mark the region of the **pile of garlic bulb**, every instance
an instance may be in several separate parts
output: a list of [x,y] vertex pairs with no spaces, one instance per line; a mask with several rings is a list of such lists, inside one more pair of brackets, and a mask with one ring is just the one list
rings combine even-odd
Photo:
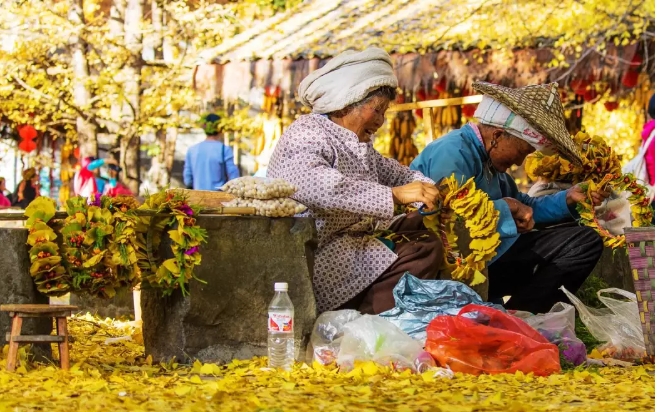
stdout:
[[275,179],[244,176],[230,181],[223,186],[221,190],[235,196],[236,198],[223,204],[229,207],[252,207],[256,209],[256,214],[260,216],[275,217],[290,217],[304,212],[307,208],[303,205],[290,198],[298,189],[283,179]]

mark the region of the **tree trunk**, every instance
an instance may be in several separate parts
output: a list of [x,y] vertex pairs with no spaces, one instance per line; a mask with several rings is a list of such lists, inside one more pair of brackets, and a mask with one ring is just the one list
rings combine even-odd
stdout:
[[176,141],[178,132],[176,128],[169,128],[165,131],[161,130],[156,133],[156,143],[159,147],[158,155],[152,158],[151,167],[148,174],[148,179],[158,190],[170,187],[171,171],[174,159]]
[[120,143],[120,157],[123,170],[123,182],[134,194],[138,195],[139,193],[141,180],[139,167],[140,161],[140,137],[134,134],[132,137],[126,136],[122,136]]
[[121,162],[123,166],[123,175],[124,181],[131,190],[138,194],[141,181],[140,176],[140,136],[138,131],[135,127],[141,116],[140,98],[141,94],[141,70],[143,65],[142,56],[142,40],[141,25],[143,16],[144,0],[127,0],[124,19],[124,44],[131,53],[131,59],[124,72],[124,91],[126,98],[122,110],[122,131],[131,131],[120,137],[120,148]]
[[[85,84],[89,79],[89,68],[86,56],[86,46],[82,40],[77,36],[73,36],[71,40],[72,51],[71,60],[74,74],[73,85],[73,91],[74,103],[83,113],[88,106],[90,101],[90,93]],[[80,114],[76,119],[76,127],[81,158],[89,156],[98,157],[97,127],[91,123]],[[72,0],[69,15],[69,19],[74,25],[79,27],[84,24],[83,5],[83,0]]]
[[[149,182],[151,187],[158,190],[170,187],[171,171],[174,159],[176,139],[178,134],[178,129],[170,127],[165,130],[158,130],[156,133],[156,143],[159,148],[158,154],[151,159],[151,166],[147,176]],[[153,57],[153,59],[170,63],[172,58],[171,53],[165,53],[168,49],[168,41],[164,36],[163,29],[165,13],[156,0],[152,0],[151,5],[151,20],[153,33],[145,43],[145,47],[148,51],[146,54]]]

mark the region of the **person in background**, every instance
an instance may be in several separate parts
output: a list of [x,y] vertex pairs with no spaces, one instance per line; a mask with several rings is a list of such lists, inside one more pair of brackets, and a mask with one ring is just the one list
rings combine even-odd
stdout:
[[113,158],[112,160],[107,160],[106,163],[108,167],[109,180],[104,189],[103,195],[111,197],[122,196],[133,196],[132,191],[119,180],[119,176],[122,170],[122,168],[117,165]]
[[35,168],[28,168],[23,173],[23,180],[19,184],[15,192],[16,194],[16,198],[13,205],[18,206],[24,210],[39,194],[39,178]]
[[5,196],[6,186],[6,181],[4,177],[0,177],[0,209],[3,209],[11,207],[11,202],[9,198]]
[[240,172],[233,159],[233,150],[222,142],[221,131],[218,126],[221,119],[217,114],[208,114],[202,120],[202,126],[207,136],[205,140],[189,148],[186,154],[184,165],[184,186],[196,190],[217,190],[228,181],[240,176]]
[[[644,157],[647,169],[648,177],[650,186],[654,187],[655,179],[655,131],[654,133],[655,125],[655,107],[654,105],[655,97],[654,93],[649,102],[648,109],[648,114],[650,119],[645,125],[642,132],[642,146],[649,140],[649,145]],[[655,207],[655,203],[653,198],[652,206]],[[652,223],[654,226],[654,217]]]
[[78,196],[89,197],[94,194],[101,193],[105,184],[103,180],[97,176],[98,171],[105,163],[105,159],[98,159],[94,157],[86,157],[81,162],[81,168],[76,173],[74,177],[74,193]]

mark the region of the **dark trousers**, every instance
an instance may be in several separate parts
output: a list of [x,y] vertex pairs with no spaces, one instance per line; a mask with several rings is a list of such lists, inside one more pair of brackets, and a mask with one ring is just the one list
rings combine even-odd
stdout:
[[398,254],[398,259],[366,289],[337,309],[354,309],[367,314],[377,314],[393,308],[395,304],[393,294],[393,289],[399,281],[405,272],[410,272],[413,276],[423,279],[439,279],[439,271],[444,260],[445,249],[440,238],[424,226],[422,216],[416,212],[409,214],[393,223],[389,230],[393,231],[396,235],[394,252]]
[[563,286],[572,293],[576,293],[582,284],[590,274],[600,258],[603,250],[603,242],[594,229],[585,227],[574,226],[551,228],[522,234],[510,248],[498,259],[488,267],[489,279],[489,299],[494,300],[507,296],[512,296],[505,306],[509,309],[528,311],[534,313],[547,313],[556,302],[569,302],[564,293],[557,288]]

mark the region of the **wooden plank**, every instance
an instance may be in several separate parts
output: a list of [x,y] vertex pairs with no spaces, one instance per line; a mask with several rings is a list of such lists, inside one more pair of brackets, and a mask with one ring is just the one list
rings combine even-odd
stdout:
[[69,317],[72,315],[72,311],[54,311],[56,312],[34,313],[25,313],[15,312],[17,317],[24,318],[42,318]]
[[[202,208],[199,214],[204,215],[210,214],[215,215],[219,214],[236,215],[256,215],[256,208],[232,207],[228,207],[220,206],[222,207]],[[27,220],[26,216],[22,214],[10,213],[0,213],[0,221],[14,221]],[[137,216],[169,216],[169,213],[161,213],[157,214],[154,210],[136,210],[135,212]],[[64,219],[68,216],[66,212],[56,212],[54,219]]]
[[26,335],[12,336],[11,333],[6,333],[6,340],[9,342],[34,343],[41,343],[45,342],[56,343],[62,342],[65,340],[65,336],[51,335]]
[[30,313],[55,313],[76,311],[79,309],[77,306],[69,305],[60,305],[38,304],[4,304],[0,306],[0,311],[5,312]]
[[475,95],[473,96],[468,96],[455,98],[431,100],[417,102],[392,105],[388,110],[388,112],[394,112],[407,111],[419,109],[462,105],[469,104],[475,104],[480,103],[483,97],[482,95]]
[[169,189],[168,192],[173,192],[181,194],[185,196],[189,204],[197,205],[203,208],[214,208],[221,207],[223,202],[228,202],[235,199],[235,196],[225,192],[219,191],[207,191],[183,189]]

